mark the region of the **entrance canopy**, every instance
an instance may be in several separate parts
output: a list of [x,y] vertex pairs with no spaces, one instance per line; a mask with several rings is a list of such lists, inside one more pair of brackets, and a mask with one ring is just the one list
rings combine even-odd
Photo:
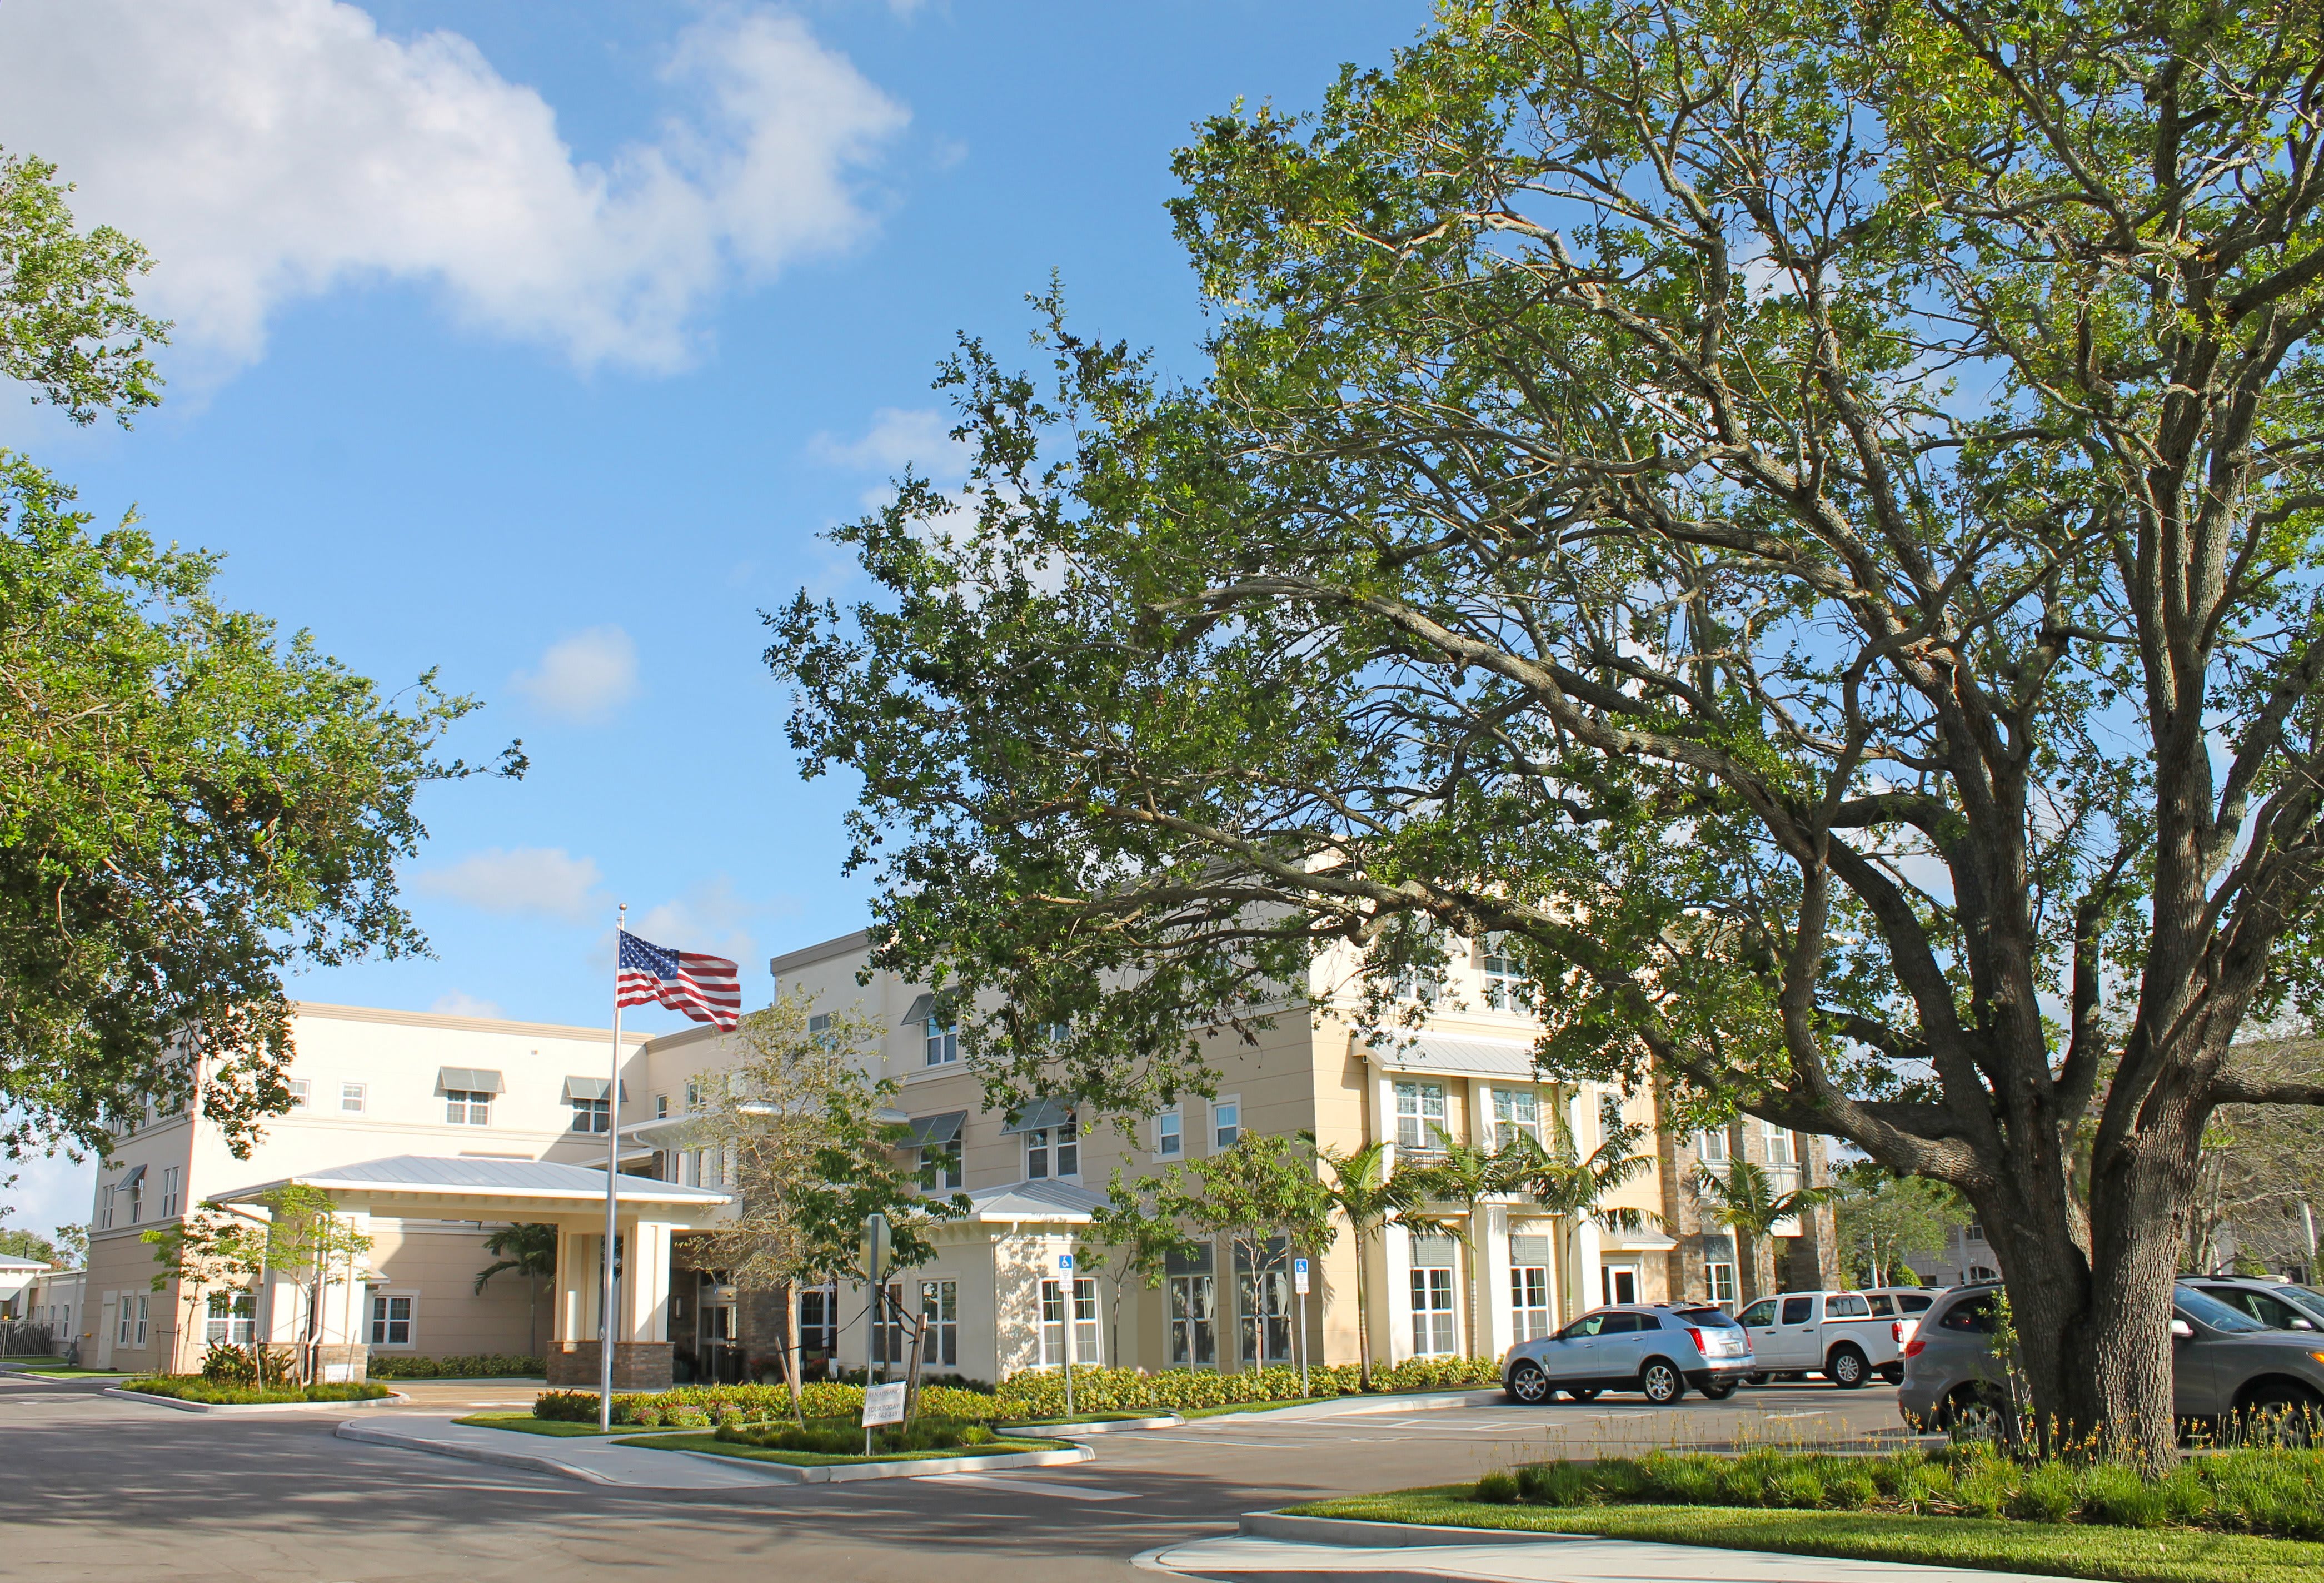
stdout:
[[[218,1196],[226,1203],[254,1203],[279,1188],[294,1185],[322,1190],[344,1208],[383,1215],[454,1220],[540,1221],[603,1213],[607,1181],[604,1170],[549,1162],[405,1155],[301,1173]],[[618,1211],[623,1219],[648,1219],[679,1230],[698,1229],[731,1217],[737,1201],[733,1193],[618,1173],[613,1180]]]

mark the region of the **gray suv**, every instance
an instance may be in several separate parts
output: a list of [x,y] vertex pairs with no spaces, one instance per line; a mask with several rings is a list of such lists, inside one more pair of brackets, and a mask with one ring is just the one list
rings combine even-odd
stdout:
[[[2324,1410],[2324,1338],[2308,1330],[2268,1328],[2256,1319],[2182,1282],[2173,1290],[2175,1413],[2183,1426],[2303,1446],[2318,1442]],[[1981,1283],[1950,1290],[1932,1306],[1905,1347],[1905,1375],[1898,1396],[1900,1413],[1912,1427],[1946,1430],[1961,1439],[1998,1439],[2013,1434],[1993,1347],[1998,1283]]]
[[1726,1400],[1754,1367],[1749,1334],[1720,1308],[1698,1304],[1619,1305],[1588,1312],[1556,1334],[1515,1344],[1505,1356],[1501,1373],[1504,1388],[1510,1400],[1528,1406],[1547,1403],[1562,1390],[1577,1402],[1590,1402],[1607,1390],[1637,1390],[1656,1404],[1674,1403],[1691,1386],[1712,1400]]

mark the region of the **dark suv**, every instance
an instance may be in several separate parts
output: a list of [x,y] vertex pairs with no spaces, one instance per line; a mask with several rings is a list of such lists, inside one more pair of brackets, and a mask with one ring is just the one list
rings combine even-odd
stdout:
[[[2317,1443],[2324,1405],[2324,1338],[2313,1331],[2271,1329],[2251,1316],[2182,1282],[2173,1290],[2174,1407],[2181,1424],[2303,1446]],[[1998,1316],[1997,1282],[1950,1289],[1932,1307],[1905,1347],[1905,1374],[1897,1401],[1907,1425],[1947,1430],[1962,1439],[1997,1439],[2012,1433],[1993,1338]]]

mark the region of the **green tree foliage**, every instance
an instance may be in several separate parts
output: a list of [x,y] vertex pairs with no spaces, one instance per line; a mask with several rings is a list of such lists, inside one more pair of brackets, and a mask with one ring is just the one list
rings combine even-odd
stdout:
[[1830,1188],[1797,1187],[1777,1193],[1772,1176],[1762,1164],[1736,1159],[1721,1173],[1700,1165],[1692,1186],[1704,1201],[1705,1217],[1730,1231],[1737,1245],[1738,1264],[1745,1277],[1744,1301],[1748,1301],[1774,1289],[1772,1261],[1763,1263],[1776,1225],[1795,1218],[1825,1201],[1832,1193]]
[[1053,378],[1019,377],[970,344],[945,370],[977,465],[961,495],[908,477],[890,507],[844,531],[880,592],[845,613],[802,597],[777,617],[770,662],[801,689],[792,730],[807,771],[861,774],[854,859],[878,870],[880,960],[1076,1032],[1062,1051],[988,1045],[995,1068],[1131,1106],[1201,1078],[1203,1030],[1263,1020],[1329,942],[1363,948],[1376,980],[1424,959],[1429,925],[1501,941],[1530,976],[1552,1071],[1667,1082],[1674,1104],[1849,1139],[1887,1168],[1956,1185],[1998,1238],[2042,1419],[2073,1436],[2109,1424],[2150,1467],[2172,1457],[2167,1296],[2206,1117],[2219,1103],[2324,1103],[2324,1087],[2244,1075],[2228,1052],[2246,1016],[2315,990],[2324,775],[2324,472],[2314,336],[2324,310],[2324,63],[2311,5],[2159,6],[2120,0],[1514,0],[1457,6],[1385,69],[1343,72],[1314,116],[1222,115],[1180,157],[1176,223],[1215,315],[1204,378],[1171,387],[1130,350],[1072,334],[1052,301]]
[[1416,1195],[1403,1174],[1388,1171],[1388,1143],[1376,1139],[1344,1152],[1328,1144],[1318,1149],[1318,1158],[1329,1174],[1323,1180],[1331,1208],[1348,1223],[1355,1250],[1360,1379],[1367,1392],[1371,1388],[1372,1374],[1369,1253],[1372,1239],[1382,1234],[1391,1217],[1414,1206]]
[[0,376],[29,384],[33,402],[55,404],[76,423],[88,425],[100,410],[112,409],[125,428],[134,411],[159,403],[161,379],[146,353],[147,343],[166,344],[168,325],[139,312],[133,301],[134,280],[153,264],[143,245],[107,226],[79,234],[65,196],[71,189],[54,181],[55,168],[42,160],[0,152]]
[[[293,1184],[271,1190],[261,1201],[268,1217],[260,1251],[265,1269],[290,1279],[300,1297],[291,1328],[296,1338],[296,1376],[301,1384],[312,1384],[319,1378],[325,1299],[333,1281],[348,1282],[372,1247],[374,1239],[337,1216],[335,1201],[321,1190]],[[272,1338],[261,1336],[258,1343],[263,1348]]]
[[[97,532],[66,486],[22,456],[0,450],[0,1143],[11,1156],[62,1137],[103,1149],[108,1121],[193,1098],[239,1152],[262,1117],[287,1108],[284,973],[295,965],[423,952],[426,944],[397,901],[394,864],[413,855],[425,833],[412,805],[422,784],[475,772],[436,751],[447,728],[477,706],[425,677],[394,699],[318,651],[313,638],[215,602],[217,556],[160,545],[132,519]],[[127,413],[159,398],[142,346],[161,329],[129,306],[130,282],[146,265],[137,245],[103,228],[81,238],[45,164],[0,155],[0,369],[84,421],[99,406]],[[512,745],[497,767],[521,773],[522,756]]]
[[502,1273],[514,1274],[528,1282],[528,1332],[530,1351],[538,1355],[542,1349],[538,1328],[538,1299],[545,1284],[556,1277],[558,1230],[553,1224],[519,1223],[499,1228],[484,1239],[484,1250],[494,1255],[494,1261],[475,1275],[473,1291],[480,1295],[488,1282]]
[[[270,1236],[269,1227],[216,1203],[204,1203],[174,1223],[141,1233],[141,1240],[151,1247],[158,1268],[150,1282],[150,1289],[158,1294],[176,1282],[186,1318],[177,1347],[181,1356],[188,1339],[200,1334],[204,1310],[212,1291],[235,1292],[250,1288],[266,1266]],[[264,1338],[254,1338],[254,1349],[263,1346]]]
[[[1157,1214],[1188,1228],[1204,1241],[1224,1236],[1241,1293],[1240,1310],[1248,1326],[1260,1310],[1260,1287],[1272,1281],[1286,1283],[1290,1259],[1297,1253],[1323,1254],[1337,1237],[1333,1194],[1319,1175],[1316,1155],[1305,1141],[1245,1131],[1227,1151],[1176,1166],[1147,1184],[1154,1193]],[[1264,1337],[1253,1337],[1256,1353],[1264,1355]]]
[[1918,1278],[1908,1262],[1914,1254],[1944,1250],[1951,1227],[1972,1217],[1957,1193],[1944,1185],[1916,1177],[1897,1177],[1868,1162],[1837,1171],[1832,1194],[1839,1252],[1857,1280],[1872,1286],[1914,1283]]
[[48,1238],[24,1228],[0,1229],[0,1254],[51,1263],[59,1256],[56,1245]]
[[1132,1282],[1152,1289],[1162,1285],[1171,1256],[1189,1253],[1197,1245],[1182,1228],[1152,1210],[1148,1198],[1127,1182],[1123,1171],[1118,1167],[1109,1180],[1107,1201],[1093,1212],[1088,1229],[1077,1248],[1075,1275],[1104,1282],[1110,1289],[1108,1356],[1120,1365],[1120,1315],[1122,1303]]

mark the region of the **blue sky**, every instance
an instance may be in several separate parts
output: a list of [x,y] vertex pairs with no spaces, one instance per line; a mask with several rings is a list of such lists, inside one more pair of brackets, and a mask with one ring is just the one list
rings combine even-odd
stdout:
[[[101,521],[135,507],[158,536],[226,552],[225,597],[316,634],[324,649],[392,687],[430,669],[487,702],[450,745],[475,757],[521,736],[533,764],[525,781],[431,788],[422,804],[431,838],[403,879],[437,958],[309,973],[291,987],[308,999],[591,1023],[607,1017],[608,934],[616,901],[651,939],[735,955],[761,996],[768,954],[862,926],[866,887],[838,872],[847,784],[800,782],[781,731],[787,699],[763,670],[759,616],[804,586],[844,598],[856,580],[817,534],[854,514],[907,458],[942,475],[949,464],[929,375],[960,329],[1028,358],[1025,296],[1058,271],[1081,328],[1157,347],[1165,366],[1191,372],[1202,317],[1166,216],[1170,154],[1194,121],[1242,99],[1310,107],[1342,61],[1379,63],[1428,20],[1414,0],[1174,0],[1162,4],[557,5],[506,0],[6,0],[0,4],[0,146],[57,162],[84,224],[114,223],[153,247],[147,304],[178,320],[168,403],[132,430],[73,430],[20,403],[0,404],[0,445],[28,451],[75,485]],[[56,1162],[26,1172],[16,1225],[86,1216],[85,1173]]]

